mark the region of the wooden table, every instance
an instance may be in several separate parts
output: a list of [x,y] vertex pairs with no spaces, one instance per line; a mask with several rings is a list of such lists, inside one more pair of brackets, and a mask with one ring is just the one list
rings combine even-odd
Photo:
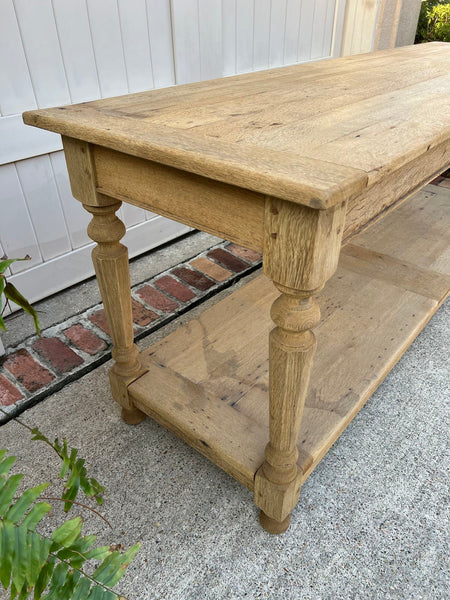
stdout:
[[[447,231],[448,207],[426,194],[403,206],[363,234],[359,233],[450,166],[450,44],[434,43],[283,68],[24,114],[25,123],[61,133],[74,197],[94,216],[87,232],[97,243],[93,258],[114,345],[110,377],[112,393],[128,423],[137,423],[149,414],[254,491],[263,526],[274,534],[286,530],[303,482],[449,293]],[[126,228],[114,214],[123,200],[262,252],[264,273],[141,355],[134,346],[127,250],[120,242]],[[320,345],[308,390],[316,343],[314,328]]]

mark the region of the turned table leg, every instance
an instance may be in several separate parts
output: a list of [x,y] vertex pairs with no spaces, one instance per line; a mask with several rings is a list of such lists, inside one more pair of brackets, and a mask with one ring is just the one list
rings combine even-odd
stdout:
[[320,309],[308,292],[304,293],[276,286],[284,293],[272,304],[271,316],[276,326],[270,333],[269,366],[270,413],[269,420],[270,440],[265,451],[265,460],[256,477],[255,502],[261,509],[260,520],[264,528],[271,533],[281,533],[288,528],[290,521],[290,512],[299,499],[302,475],[297,465],[298,456],[297,441],[316,344],[315,337],[311,329],[318,324],[320,317]]
[[320,290],[336,268],[339,255],[345,211],[345,203],[327,210],[317,210],[268,197],[265,210],[265,233],[263,262],[264,272],[270,277],[281,294],[272,305],[271,316],[275,326],[269,336],[269,441],[265,450],[265,459],[255,476],[255,502],[261,510],[260,519],[262,526],[270,533],[283,533],[289,526],[291,512],[299,498],[303,474],[297,465],[298,457],[297,443],[316,345],[313,329],[319,324],[320,310],[312,296]]
[[88,227],[88,234],[97,244],[92,253],[92,257],[113,343],[112,355],[115,362],[109,373],[112,395],[122,407],[122,417],[128,424],[137,424],[145,418],[145,414],[136,408],[130,400],[127,389],[128,385],[145,372],[139,361],[138,350],[134,343],[128,255],[127,248],[119,242],[127,230],[115,213],[122,203],[97,191],[95,164],[91,146],[86,142],[62,136],[63,143],[73,196],[82,203],[84,208],[94,216]]
[[113,343],[112,355],[115,362],[109,373],[112,394],[115,399],[122,407],[122,417],[128,424],[136,424],[142,421],[146,415],[141,411],[133,406],[128,395],[127,386],[144,372],[139,360],[137,347],[133,341],[133,328],[128,255],[127,248],[118,241],[124,236],[126,230],[124,225],[114,213],[122,203],[111,199],[111,204],[104,206],[83,206],[94,216],[88,227],[88,234],[97,244],[92,253],[92,257]]

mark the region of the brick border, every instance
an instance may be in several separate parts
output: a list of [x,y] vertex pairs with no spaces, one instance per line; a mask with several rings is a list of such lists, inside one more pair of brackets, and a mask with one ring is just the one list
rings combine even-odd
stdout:
[[[100,303],[42,331],[40,339],[34,334],[15,347],[6,349],[6,355],[0,359],[0,407],[8,413],[8,417],[0,413],[0,425],[5,423],[69,383],[76,380],[111,358],[111,341],[102,303]],[[235,284],[238,280],[260,267],[261,254],[225,241],[132,287],[131,292],[132,297],[135,340],[142,339],[222,290]]]

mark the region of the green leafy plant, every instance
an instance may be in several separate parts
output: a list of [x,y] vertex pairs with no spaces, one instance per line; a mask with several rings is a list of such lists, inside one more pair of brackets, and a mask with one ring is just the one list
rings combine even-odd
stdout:
[[[3,256],[0,260],[0,307],[1,311],[0,316],[0,329],[6,330],[3,315],[10,301],[13,302],[19,306],[26,312],[32,316],[37,334],[40,335],[40,326],[38,316],[35,310],[32,306],[17,289],[11,282],[8,282],[5,273],[7,268],[16,261],[30,260],[30,256],[26,256],[20,259],[18,258],[9,259]],[[2,300],[2,296],[5,296],[5,301],[4,306]]]
[[450,2],[447,0],[426,0],[421,6],[416,36],[416,43],[435,41],[439,41],[450,42]]
[[[124,552],[121,545],[95,547],[96,535],[82,536],[82,519],[78,516],[63,523],[48,537],[36,532],[36,528],[53,507],[48,501],[60,501],[64,503],[64,510],[68,513],[75,504],[93,512],[109,524],[107,520],[94,509],[75,500],[80,489],[90,498],[94,498],[98,505],[102,505],[104,488],[93,478],[87,478],[84,459],[78,458],[78,450],[68,447],[65,438],[61,443],[57,438],[53,443],[36,427],[30,427],[15,417],[17,423],[30,431],[33,440],[43,441],[55,451],[63,463],[59,476],[64,482],[64,491],[61,497],[46,497],[42,495],[49,484],[45,483],[26,489],[19,497],[15,496],[24,474],[9,474],[16,457],[8,456],[6,450],[0,450],[0,584],[6,590],[10,589],[10,599],[26,600],[32,594],[34,600],[111,600],[123,598],[111,589],[123,576],[127,567],[138,551],[141,544],[136,544]],[[90,575],[85,568],[92,561],[101,562]]]

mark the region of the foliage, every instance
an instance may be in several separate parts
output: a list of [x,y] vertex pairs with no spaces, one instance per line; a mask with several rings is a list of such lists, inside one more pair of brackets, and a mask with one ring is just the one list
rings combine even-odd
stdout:
[[62,498],[65,502],[64,509],[67,513],[73,505],[80,487],[85,494],[89,498],[93,497],[100,506],[103,502],[103,493],[106,489],[98,483],[94,478],[87,478],[86,470],[84,466],[85,460],[77,457],[78,453],[77,449],[71,448],[69,453],[67,442],[64,438],[62,443],[56,438],[53,443],[36,427],[30,428],[25,425],[33,435],[32,440],[39,440],[44,442],[52,448],[56,452],[63,462],[59,477],[61,479],[68,476]]
[[[48,537],[36,532],[36,527],[53,507],[45,500],[61,500],[67,513],[74,504],[87,508],[99,516],[109,524],[97,511],[75,500],[80,488],[88,497],[94,498],[99,506],[103,501],[102,494],[105,490],[95,479],[87,477],[83,459],[78,458],[78,450],[68,447],[65,438],[61,443],[57,438],[53,443],[36,427],[32,428],[17,419],[13,419],[29,430],[33,439],[47,443],[58,455],[63,462],[59,477],[66,479],[62,498],[41,497],[49,483],[44,483],[32,488],[27,488],[18,498],[14,497],[24,474],[8,475],[15,461],[15,457],[7,456],[6,450],[0,450],[0,584],[6,590],[10,589],[10,599],[25,600],[33,593],[33,600],[113,600],[121,597],[111,589],[123,576],[127,567],[139,549],[140,543],[123,552],[121,545],[95,547],[96,535],[81,536],[82,521],[79,516],[64,522]],[[85,565],[90,561],[102,561],[92,574],[85,572]]]
[[[3,318],[3,314],[10,300],[22,308],[26,312],[32,316],[37,334],[40,335],[40,326],[37,314],[35,310],[31,305],[17,289],[13,284],[7,281],[5,274],[6,269],[12,264],[17,261],[30,260],[29,256],[19,259],[15,258],[11,259],[4,257],[0,259],[0,329],[6,330]],[[6,300],[5,304],[2,309],[2,296],[4,295]]]
[[427,0],[422,3],[418,24],[415,43],[434,41],[439,41],[450,42],[450,2],[447,0]]

